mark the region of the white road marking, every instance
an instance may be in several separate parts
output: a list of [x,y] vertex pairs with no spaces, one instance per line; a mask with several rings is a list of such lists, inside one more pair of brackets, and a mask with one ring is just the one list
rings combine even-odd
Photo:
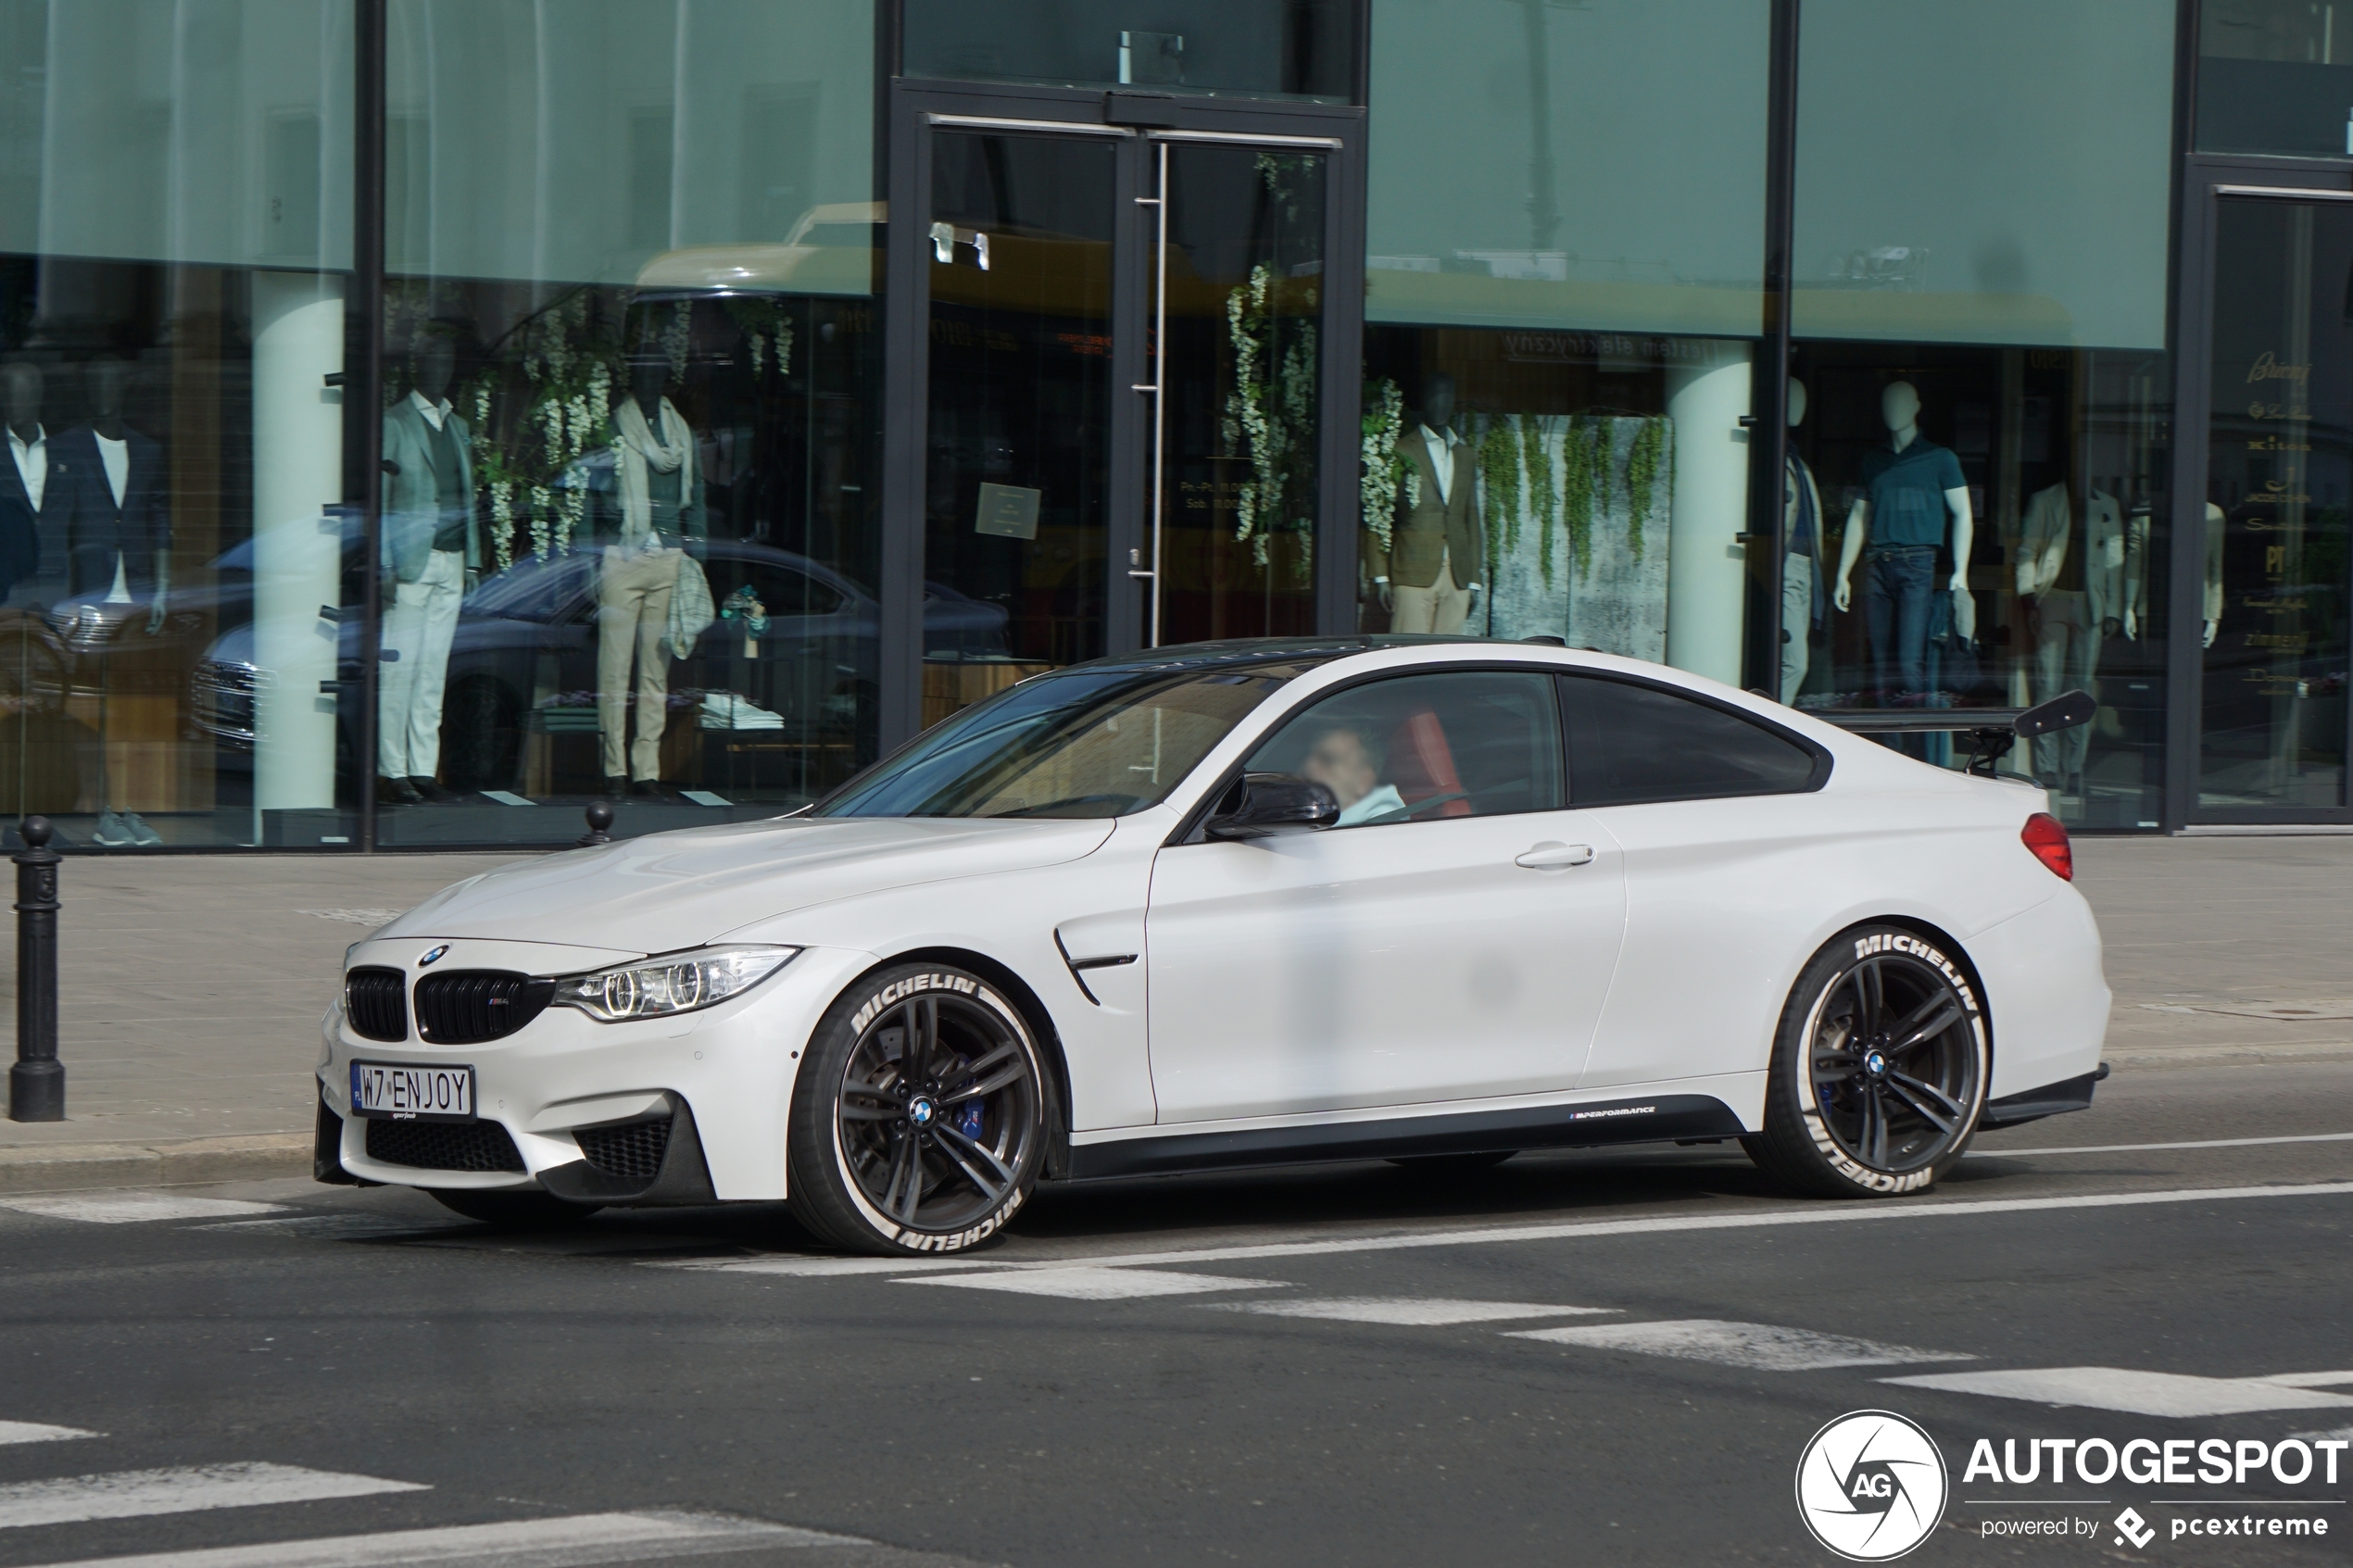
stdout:
[[2252,1379],[2215,1378],[2108,1367],[2082,1366],[1925,1374],[1881,1379],[1894,1385],[2164,1417],[2205,1417],[2276,1410],[2353,1406],[2353,1398]]
[[904,1279],[896,1283],[1006,1291],[1082,1300],[1108,1300],[1235,1290],[1285,1288],[1285,1282],[1226,1277],[1139,1269],[1072,1268],[1023,1270]]
[[113,1473],[0,1485],[0,1529],[429,1489],[418,1484],[261,1462],[243,1462],[206,1466]]
[[130,1191],[98,1194],[0,1198],[0,1208],[49,1218],[99,1223],[119,1223],[195,1219],[221,1219],[234,1215],[258,1215],[283,1211],[286,1206],[275,1203],[189,1197],[168,1193]]
[[44,1568],[422,1568],[425,1565],[477,1565],[481,1568],[584,1568],[592,1564],[670,1560],[759,1549],[871,1545],[862,1539],[756,1521],[705,1514],[646,1512],[435,1528],[48,1563]]
[[2228,1139],[2031,1148],[1970,1148],[1965,1157],[2022,1157],[2233,1148],[2353,1140],[2353,1132],[2319,1135],[2282,1135]]
[[2289,1374],[2268,1374],[2254,1381],[2293,1387],[2315,1387],[2353,1383],[2353,1371],[2333,1371]]
[[2353,1425],[2327,1430],[2304,1432],[2290,1435],[2295,1438],[2308,1442],[2340,1439],[2353,1441]]
[[1974,1360],[1973,1355],[1929,1350],[1778,1325],[1707,1319],[1692,1319],[1506,1332],[1509,1336],[1608,1350],[1621,1350],[1775,1372]]
[[0,1446],[94,1437],[104,1434],[63,1426],[0,1420]]
[[[652,1260],[640,1266],[746,1273],[877,1273],[908,1274],[949,1269],[1026,1270],[1146,1266],[1362,1253],[1391,1250],[1764,1227],[1980,1217],[1992,1214],[2058,1211],[2265,1198],[2353,1196],[2353,1183],[2315,1183],[2097,1194],[2050,1198],[1950,1201],[1937,1198],[1818,1205],[1710,1215],[1682,1215],[1402,1233],[1372,1236],[1058,1258],[1027,1262],[991,1257],[942,1261],[922,1259],[825,1259],[783,1256],[733,1260]],[[811,1264],[847,1265],[820,1271]]]
[[1201,1304],[1207,1309],[1296,1318],[1405,1325],[1435,1325],[1575,1315],[1597,1315],[1617,1312],[1617,1309],[1479,1300],[1388,1297],[1348,1297]]

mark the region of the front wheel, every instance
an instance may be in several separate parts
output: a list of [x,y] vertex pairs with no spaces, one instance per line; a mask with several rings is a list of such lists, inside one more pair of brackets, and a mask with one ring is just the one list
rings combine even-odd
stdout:
[[1965,972],[1932,943],[1904,928],[1874,923],[1852,929],[1832,941],[1806,967],[1786,1005],[1769,1071],[1764,1132],[1741,1140],[1755,1163],[1784,1185],[1826,1198],[1890,1196],[1926,1190],[1957,1164],[1976,1130],[1987,1092],[1991,1054],[1980,999]]
[[1022,1013],[979,975],[951,968],[909,964],[879,970],[837,999],[813,1034],[794,1092],[788,1133],[789,1191],[795,1213],[811,1230],[850,1250],[891,1255],[961,1251],[997,1233],[1021,1210],[1035,1185],[1043,1156],[1048,1099],[1042,1053]]

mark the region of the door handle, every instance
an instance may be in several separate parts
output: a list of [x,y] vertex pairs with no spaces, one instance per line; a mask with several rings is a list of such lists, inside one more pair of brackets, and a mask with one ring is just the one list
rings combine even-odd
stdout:
[[1590,845],[1564,845],[1553,841],[1537,845],[1515,859],[1515,864],[1524,868],[1541,870],[1554,870],[1587,864],[1594,859],[1594,851]]

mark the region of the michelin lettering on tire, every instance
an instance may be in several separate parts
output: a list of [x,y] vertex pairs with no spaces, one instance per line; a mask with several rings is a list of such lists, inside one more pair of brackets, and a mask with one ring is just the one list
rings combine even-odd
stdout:
[[[1827,1127],[1817,1098],[1812,1072],[1800,1069],[1796,1076],[1795,1088],[1806,1131],[1821,1158],[1836,1173],[1857,1185],[1881,1195],[1896,1196],[1928,1189],[1940,1177],[1939,1166],[1931,1165],[1906,1173],[1882,1173],[1861,1163],[1839,1145]],[[1895,952],[1917,960],[1936,970],[1959,998],[1981,1064],[1986,1062],[1988,1041],[1981,1006],[1968,977],[1938,947],[1912,935],[1885,933],[1855,938],[1853,964],[1877,955]],[[1816,1038],[1822,1013],[1836,992],[1840,977],[1835,975],[1821,987],[1810,1005],[1802,1039],[1809,1042]],[[1982,1110],[1982,1095],[1969,1111],[1972,1123]]]

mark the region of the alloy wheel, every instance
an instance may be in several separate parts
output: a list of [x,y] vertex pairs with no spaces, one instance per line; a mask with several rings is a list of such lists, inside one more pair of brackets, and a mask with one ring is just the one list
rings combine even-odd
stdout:
[[953,991],[930,991],[908,997],[872,1022],[849,1054],[836,1111],[845,1175],[856,1183],[866,1202],[895,1225],[920,1232],[950,1232],[977,1223],[995,1211],[1020,1187],[1040,1125],[1041,1095],[1035,1058],[1027,1044],[996,1012]]
[[1915,957],[1882,952],[1858,961],[1825,996],[1808,1042],[1808,1066],[1821,1126],[1849,1158],[1873,1171],[1898,1175],[1927,1169],[1947,1156],[1973,1129],[1980,1056],[1968,1013],[1942,973]]

